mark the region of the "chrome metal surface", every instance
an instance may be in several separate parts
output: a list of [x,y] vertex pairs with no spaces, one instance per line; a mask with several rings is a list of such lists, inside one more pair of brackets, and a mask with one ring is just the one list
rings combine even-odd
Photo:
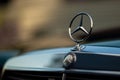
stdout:
[[66,55],[65,59],[64,57],[63,65],[66,69],[67,68],[72,64],[75,62],[76,62],[76,55],[73,53],[68,53],[70,54]]
[[[69,35],[72,40],[76,43],[77,43],[77,45],[75,49],[78,49],[76,50],[80,51],[80,44],[79,46],[80,42],[81,42],[85,41],[90,35],[92,31],[93,25],[93,19],[92,18],[88,13],[84,12],[81,12],[74,17],[73,18],[70,23],[69,30]],[[86,30],[84,25],[83,27],[83,20],[84,16],[87,16],[89,18],[90,22],[90,29],[88,32],[87,28]],[[80,23],[73,31],[71,28],[74,21],[78,16],[81,16]],[[82,31],[86,36],[81,39],[75,39],[73,35],[74,34],[79,31]]]

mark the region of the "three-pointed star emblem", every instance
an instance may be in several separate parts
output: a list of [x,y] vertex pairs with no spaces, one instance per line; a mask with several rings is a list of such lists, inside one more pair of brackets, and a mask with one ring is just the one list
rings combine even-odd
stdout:
[[[93,26],[93,22],[92,18],[88,13],[82,12],[78,14],[71,20],[69,28],[69,33],[70,37],[74,42],[79,43],[82,41],[83,41],[88,38],[91,33]],[[89,32],[85,27],[84,25],[83,27],[83,20],[84,16],[87,16],[89,18],[90,22],[90,27]],[[82,31],[86,36],[83,38],[79,40],[80,39],[76,39],[73,37],[73,33],[74,34],[79,31]],[[73,30],[71,30],[71,29],[73,22],[78,16],[81,16],[79,25]]]

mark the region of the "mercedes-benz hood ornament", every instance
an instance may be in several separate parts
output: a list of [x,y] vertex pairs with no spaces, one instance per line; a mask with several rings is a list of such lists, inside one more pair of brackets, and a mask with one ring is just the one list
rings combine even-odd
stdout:
[[[81,12],[79,13],[73,17],[73,18],[70,23],[69,28],[69,35],[72,40],[76,43],[77,43],[76,47],[74,49],[75,51],[79,51],[83,48],[80,46],[80,43],[86,40],[86,38],[87,40],[90,35],[92,31],[93,27],[93,19],[92,18],[88,13],[84,12]],[[80,32],[81,31],[85,36],[80,39],[76,39],[74,35],[75,34],[78,32]],[[89,29],[85,28],[86,26],[83,25],[84,21],[84,17],[88,18],[90,24],[89,27],[88,25]],[[73,23],[79,16],[81,16],[79,20],[80,20],[80,21],[79,25],[75,26],[77,28],[72,29],[73,26],[74,28]],[[80,36],[82,36],[81,33]]]

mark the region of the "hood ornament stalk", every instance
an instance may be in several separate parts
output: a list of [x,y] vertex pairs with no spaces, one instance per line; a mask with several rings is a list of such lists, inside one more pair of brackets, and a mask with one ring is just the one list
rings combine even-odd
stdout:
[[[81,51],[83,49],[83,45],[82,47],[80,43],[88,39],[91,34],[93,27],[93,20],[91,16],[87,13],[85,12],[81,12],[79,13],[75,16],[73,18],[70,23],[69,28],[69,35],[72,40],[77,44],[73,50],[74,51]],[[83,20],[84,16],[87,16],[88,17],[90,21],[90,25],[89,30],[84,27],[86,26],[83,26]],[[74,26],[72,25],[74,21],[78,16],[81,16],[80,22],[78,26],[73,30],[71,28]],[[81,39],[75,39],[73,35],[78,32],[79,31],[80,31],[84,33],[86,35]]]

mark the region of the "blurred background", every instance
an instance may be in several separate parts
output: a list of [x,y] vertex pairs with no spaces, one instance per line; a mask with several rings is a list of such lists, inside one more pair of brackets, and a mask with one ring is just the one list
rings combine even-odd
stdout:
[[69,24],[74,15],[82,11],[89,13],[93,18],[94,22],[94,27],[92,35],[92,37],[87,41],[90,42],[102,40],[118,39],[120,34],[120,0],[0,0],[0,50],[4,50],[15,49],[25,51],[48,48],[60,47],[73,46],[74,42],[69,38],[68,31]]

